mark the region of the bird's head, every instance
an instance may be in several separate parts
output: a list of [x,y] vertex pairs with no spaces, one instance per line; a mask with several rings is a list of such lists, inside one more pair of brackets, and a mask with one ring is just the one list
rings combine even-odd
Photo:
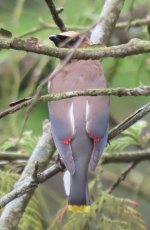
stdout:
[[[71,48],[76,47],[74,46],[79,42],[78,48],[79,47],[81,48],[85,48],[93,44],[91,43],[90,39],[87,36],[81,35],[77,32],[73,31],[65,31],[67,32],[63,32],[57,35],[51,35],[49,38],[50,40],[54,42],[55,46],[60,47],[67,48]],[[81,41],[80,43],[79,41],[80,41]]]

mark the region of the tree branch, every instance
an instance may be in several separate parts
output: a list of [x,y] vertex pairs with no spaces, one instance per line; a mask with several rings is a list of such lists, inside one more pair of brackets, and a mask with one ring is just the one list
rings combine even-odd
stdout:
[[[139,86],[141,87],[131,88],[120,88],[122,87],[117,88],[99,89],[88,89],[84,91],[73,91],[64,93],[50,94],[42,96],[37,99],[36,103],[51,101],[57,101],[57,100],[69,98],[79,96],[95,96],[102,95],[102,96],[106,95],[119,96],[119,97],[124,96],[150,96],[150,86]],[[0,112],[0,118],[4,117],[8,115],[16,112],[32,104],[34,100],[34,97],[30,97],[30,98],[21,99],[18,101],[11,104],[15,106],[12,106],[8,108],[4,111]]]
[[65,31],[67,31],[67,29],[64,24],[64,23],[60,17],[59,18],[59,13],[63,11],[61,9],[61,11],[56,9],[55,5],[53,0],[45,0],[45,1],[47,4],[52,16],[54,21],[60,30],[64,32]]
[[145,116],[150,112],[150,103],[147,104],[139,109],[134,113],[131,115],[121,123],[113,128],[109,133],[108,140],[108,141],[115,137],[116,136],[117,136],[132,125]]
[[[145,161],[150,160],[150,149],[146,149],[144,150],[140,150],[128,152],[124,152],[118,153],[120,152],[111,153],[111,154],[106,152],[102,155],[101,162],[101,164],[118,163],[130,163],[134,161]],[[7,153],[7,159],[4,159],[11,162],[12,161],[23,160],[22,157],[21,155],[17,154],[13,154],[13,159],[10,152],[8,155]],[[45,177],[43,173],[47,174],[47,170],[46,170],[41,174],[40,175],[41,177]],[[52,173],[54,171],[52,170],[54,165],[51,167],[50,168],[50,173]],[[27,163],[27,161],[29,157],[30,156],[26,157],[24,160],[26,160]],[[56,164],[56,165],[60,167],[56,167],[57,169],[62,167]],[[0,157],[0,161],[3,161],[3,157],[2,160]],[[109,133],[109,137],[111,132],[111,130]],[[37,180],[41,180],[40,178]],[[43,184],[43,181],[42,182]]]
[[0,161],[11,161],[9,162],[16,160],[16,159],[23,160],[27,160],[29,157],[29,155],[21,153],[21,154],[16,153],[12,152],[0,152]]
[[101,13],[100,16],[98,23],[96,23],[96,25],[92,31],[91,36],[91,40],[93,43],[94,44],[108,44],[112,33],[115,27],[115,25],[117,21],[123,6],[125,0],[106,0]]
[[99,47],[101,46],[95,47],[86,48],[82,49],[80,48],[73,50],[75,49],[57,48],[53,48],[49,46],[38,44],[40,43],[32,43],[29,41],[16,38],[12,39],[0,39],[0,48],[5,49],[10,49],[24,51],[36,53],[58,58],[62,59],[66,57],[69,53],[73,53],[72,58],[72,59],[89,60],[87,59],[99,60],[100,58],[109,57],[114,57],[118,58],[119,57],[124,57],[139,54],[145,53],[149,53],[150,51],[150,41],[146,41],[138,39],[135,38],[129,41],[128,43],[116,46],[106,47]]
[[140,150],[128,152],[114,153],[108,154],[110,153],[105,153],[102,157],[101,163],[103,164],[114,163],[125,163],[138,162],[150,160],[150,149],[146,149],[144,150]]

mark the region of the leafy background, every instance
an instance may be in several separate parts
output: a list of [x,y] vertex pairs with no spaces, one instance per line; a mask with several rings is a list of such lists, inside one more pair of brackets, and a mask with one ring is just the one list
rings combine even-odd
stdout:
[[[62,223],[65,229],[73,229],[75,222],[83,228],[80,229],[97,228],[101,225],[105,229],[146,229],[144,222],[150,227],[149,211],[150,199],[149,193],[150,189],[149,173],[150,175],[149,162],[143,162],[132,171],[124,183],[119,186],[112,195],[108,195],[105,191],[112,183],[126,166],[125,164],[116,165],[112,164],[104,166],[103,170],[98,168],[96,175],[91,175],[90,189],[94,204],[94,208],[93,213],[83,218],[81,226],[80,216],[72,215],[66,215]],[[49,75],[58,62],[58,60],[44,56],[11,50],[0,50],[0,111],[4,110],[10,102],[22,97],[33,95],[41,81]],[[45,23],[53,24],[53,22],[45,1],[35,0],[31,1],[27,0],[0,0],[0,27],[4,28],[12,32],[14,37],[18,37],[27,38],[31,36],[37,37],[40,42],[54,46],[48,39],[49,35],[59,33],[58,29],[42,29],[35,33],[25,36],[32,29],[41,27]],[[23,135],[20,137],[27,114],[26,109],[2,119],[0,123],[0,151],[14,151],[19,154],[26,153],[30,155],[42,131],[42,121],[48,117],[47,104],[43,103],[34,108],[29,117],[24,129]],[[39,187],[28,207],[20,225],[20,229],[57,229],[59,216],[58,210],[63,207],[66,198],[63,191],[62,175],[58,175]],[[106,58],[102,62],[105,74],[107,78],[109,87],[135,87],[139,85],[150,85],[150,59],[149,54],[135,56],[121,59]],[[75,0],[59,0],[55,1],[58,6],[64,6],[65,10],[61,15],[66,25],[80,27],[85,27],[90,25],[99,17],[99,13],[104,1],[94,0]],[[138,149],[148,147],[149,135],[149,124],[142,122],[127,131],[118,139],[112,141],[108,150],[109,152],[118,151]],[[139,107],[145,104],[149,101],[149,97],[122,97],[124,98],[111,97],[111,111],[110,128],[124,119]],[[142,1],[140,0],[126,0],[120,19],[121,20],[128,20],[136,18],[144,18],[149,14],[150,10],[149,0]],[[1,195],[9,191],[18,175],[21,171],[23,165],[0,165],[0,193]],[[127,42],[131,38],[135,37],[150,40],[147,26],[138,28],[127,28],[119,31],[115,30],[111,40],[111,44],[119,44]],[[129,204],[125,199],[130,199],[138,202],[138,207]],[[150,116],[143,118],[149,122]],[[99,172],[101,175],[102,185],[100,182]],[[48,91],[45,87],[43,94]],[[4,177],[8,180],[7,186]],[[148,140],[146,144],[144,137]]]

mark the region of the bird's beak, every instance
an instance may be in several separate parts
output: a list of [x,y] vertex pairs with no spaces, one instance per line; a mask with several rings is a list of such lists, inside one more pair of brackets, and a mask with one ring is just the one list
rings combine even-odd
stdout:
[[58,39],[57,35],[53,35],[49,36],[49,38],[53,43],[54,41],[55,46],[59,46],[60,42],[61,42],[59,38]]
[[57,36],[58,35],[53,35],[49,36],[49,39],[54,42],[55,40],[56,42]]

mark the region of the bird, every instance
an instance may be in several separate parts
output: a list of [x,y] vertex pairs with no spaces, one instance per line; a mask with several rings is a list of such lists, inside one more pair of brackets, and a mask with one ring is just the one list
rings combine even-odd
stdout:
[[[51,123],[52,135],[57,149],[67,170],[69,171],[71,180],[70,183],[70,191],[68,199],[68,210],[75,212],[90,212],[91,206],[88,189],[88,173],[89,169],[94,171],[98,163],[107,142],[109,125],[109,96],[78,96],[76,97],[68,98],[57,101],[52,101],[48,102],[48,105]],[[108,87],[106,81],[101,64],[98,60],[91,60],[93,59],[83,60],[72,59],[67,63],[66,63],[60,71],[56,71],[52,78],[50,76],[48,83],[48,90],[49,94],[60,93],[64,93],[68,91],[74,91],[99,88],[99,89]],[[86,48],[91,46],[93,44],[87,36],[81,36],[78,32],[72,31],[67,31],[56,35],[52,35],[48,38],[55,43],[55,47],[71,48],[75,47],[78,41],[79,43],[79,48]],[[61,63],[65,62],[62,58]]]

